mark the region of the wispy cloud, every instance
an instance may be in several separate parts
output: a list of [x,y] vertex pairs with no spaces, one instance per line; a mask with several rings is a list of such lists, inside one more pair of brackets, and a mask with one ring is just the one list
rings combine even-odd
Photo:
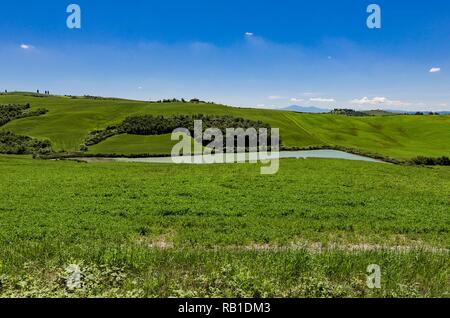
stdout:
[[412,105],[409,103],[397,100],[391,100],[385,97],[375,97],[371,99],[367,97],[362,97],[364,98],[351,100],[350,103],[357,105],[370,105],[374,106],[376,105],[397,106],[395,107],[407,106]]
[[244,36],[245,34],[245,36],[250,37],[254,35],[254,33],[250,32],[245,32]]
[[293,102],[303,102],[304,100],[305,99],[297,98],[291,98],[290,101]]
[[24,50],[29,50],[35,48],[31,45],[27,44],[22,44],[21,43],[20,48]]
[[328,98],[316,97],[314,98],[313,98],[308,99],[312,102],[325,102],[329,103],[331,102],[335,102],[335,99],[333,98]]
[[433,67],[428,71],[431,73],[437,73],[441,71],[441,68],[439,67]]

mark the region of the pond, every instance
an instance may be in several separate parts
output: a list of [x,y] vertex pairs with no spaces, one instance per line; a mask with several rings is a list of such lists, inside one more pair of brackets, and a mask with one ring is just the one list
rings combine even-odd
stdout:
[[[279,158],[304,158],[302,159],[311,158],[318,158],[339,159],[359,161],[363,161],[383,163],[383,161],[367,157],[336,150],[306,150],[302,151],[279,151]],[[148,163],[173,163],[173,159],[170,157],[161,157],[139,158],[103,158],[98,157],[94,158],[76,158],[79,160],[90,162],[125,162]],[[245,162],[248,161],[251,154],[247,153],[243,158],[238,158],[234,160],[225,160],[225,163]],[[192,156],[194,164],[207,164],[212,161],[214,155],[203,156],[210,160],[198,163],[194,159],[201,159],[201,156]],[[258,160],[264,160],[271,159],[270,154],[259,153]]]

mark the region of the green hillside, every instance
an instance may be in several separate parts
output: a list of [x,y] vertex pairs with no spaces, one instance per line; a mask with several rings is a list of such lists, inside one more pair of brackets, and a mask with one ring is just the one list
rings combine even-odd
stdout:
[[[450,169],[443,167],[429,168],[336,160],[283,160],[279,173],[270,177],[260,175],[260,164],[189,165],[126,163],[101,163],[83,164],[67,161],[33,160],[27,157],[0,155],[0,265],[0,297],[335,297],[448,297],[450,290],[450,269],[448,265],[450,242],[448,213],[450,184]],[[82,289],[68,292],[61,280],[68,264],[80,264],[85,276]],[[383,270],[383,289],[368,289],[366,285],[366,269],[368,264],[379,264]]]
[[[227,115],[262,121],[280,130],[284,147],[337,146],[351,148],[370,153],[401,159],[407,159],[421,155],[434,157],[443,156],[450,156],[450,116],[378,116],[354,117],[326,114],[303,114],[284,111],[253,109],[245,109],[205,103],[159,103],[103,98],[98,99],[81,97],[77,98],[54,96],[45,97],[22,93],[0,95],[0,104],[31,104],[31,110],[45,108],[49,112],[41,116],[18,119],[12,121],[0,128],[22,135],[51,140],[54,150],[77,151],[90,131],[105,128],[109,125],[118,124],[131,115],[144,114],[163,115],[186,114]],[[89,152],[133,154],[150,152],[155,153],[162,151],[169,153],[172,143],[168,135],[155,138],[144,136],[116,136],[93,147]]]

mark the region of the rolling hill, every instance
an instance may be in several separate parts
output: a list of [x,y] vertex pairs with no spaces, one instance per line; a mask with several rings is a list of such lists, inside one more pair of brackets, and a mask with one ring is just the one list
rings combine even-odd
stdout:
[[[109,125],[120,124],[127,116],[141,114],[163,115],[186,114],[227,115],[262,121],[280,129],[283,146],[293,148],[336,146],[350,148],[363,152],[399,159],[407,159],[419,156],[450,156],[450,116],[414,116],[410,115],[353,117],[328,114],[306,114],[264,109],[246,109],[206,103],[159,103],[109,98],[46,96],[26,93],[0,94],[0,104],[31,104],[31,110],[44,108],[49,111],[42,116],[17,119],[5,124],[0,129],[22,135],[43,139],[50,139],[55,151],[78,151],[85,137],[92,131],[105,128]],[[149,148],[158,153],[169,150],[172,143],[169,136],[154,138],[147,136],[126,136],[112,137],[115,139],[106,140],[88,151],[92,152],[125,154],[138,153],[145,153]],[[147,143],[156,143],[147,147],[142,146]]]

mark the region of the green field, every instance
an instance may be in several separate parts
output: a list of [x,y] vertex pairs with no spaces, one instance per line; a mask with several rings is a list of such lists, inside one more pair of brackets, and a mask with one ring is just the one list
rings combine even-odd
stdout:
[[[30,156],[0,155],[0,297],[450,297],[450,167],[428,167],[327,159],[283,159],[276,175],[260,175],[260,164],[187,165],[105,162],[84,163],[75,161],[34,159]],[[237,108],[205,103],[156,103],[115,99],[76,98],[15,93],[0,95],[0,104],[31,104],[31,110],[43,108],[49,111],[39,116],[15,119],[0,128],[20,135],[50,140],[55,151],[78,151],[90,132],[120,123],[130,115],[147,114],[168,116],[178,114],[229,115],[267,123],[280,130],[283,146],[292,148],[323,147],[350,148],[358,152],[404,160],[420,156],[437,157],[450,155],[450,116],[378,116],[356,117],[326,114],[301,114],[283,111]],[[109,138],[89,148],[87,154],[106,154],[152,155],[169,154],[174,144],[169,135],[145,136],[121,134]],[[369,289],[366,285],[366,267],[372,264],[380,265],[382,272],[382,289]],[[69,264],[78,264],[83,272],[81,289],[70,290],[66,284],[68,274],[65,270]]]
[[[280,129],[282,141],[285,147],[305,147],[336,146],[350,148],[363,152],[399,159],[410,159],[417,156],[427,156],[431,157],[450,156],[450,116],[392,116],[352,117],[339,115],[309,114],[300,114],[291,112],[255,109],[245,109],[212,104],[168,103],[155,103],[114,99],[98,99],[59,97],[55,96],[45,97],[37,97],[25,94],[0,94],[0,104],[17,103],[30,103],[33,109],[44,108],[50,110],[46,115],[15,120],[1,128],[20,134],[52,141],[54,150],[77,151],[89,132],[119,123],[128,116],[135,114],[171,115],[178,114],[230,115],[253,120],[260,120]],[[142,146],[148,141],[148,137],[138,137],[128,138],[122,143],[122,137],[115,137],[112,141],[106,140],[90,151],[121,154],[134,154],[143,152]],[[172,144],[168,135],[166,138],[156,140],[154,145],[147,146],[156,151],[170,149]]]
[[[47,161],[15,156],[0,156],[0,296],[52,296],[159,297],[163,296],[332,297],[388,297],[449,297],[450,199],[450,169],[443,167],[424,168],[339,160],[282,160],[279,173],[272,176],[261,176],[258,164],[206,165],[200,166],[117,163],[81,163],[66,161]],[[84,272],[84,288],[71,292],[64,285],[64,268],[71,263],[79,264]],[[372,290],[366,287],[366,266],[377,263],[382,269],[382,290]]]

